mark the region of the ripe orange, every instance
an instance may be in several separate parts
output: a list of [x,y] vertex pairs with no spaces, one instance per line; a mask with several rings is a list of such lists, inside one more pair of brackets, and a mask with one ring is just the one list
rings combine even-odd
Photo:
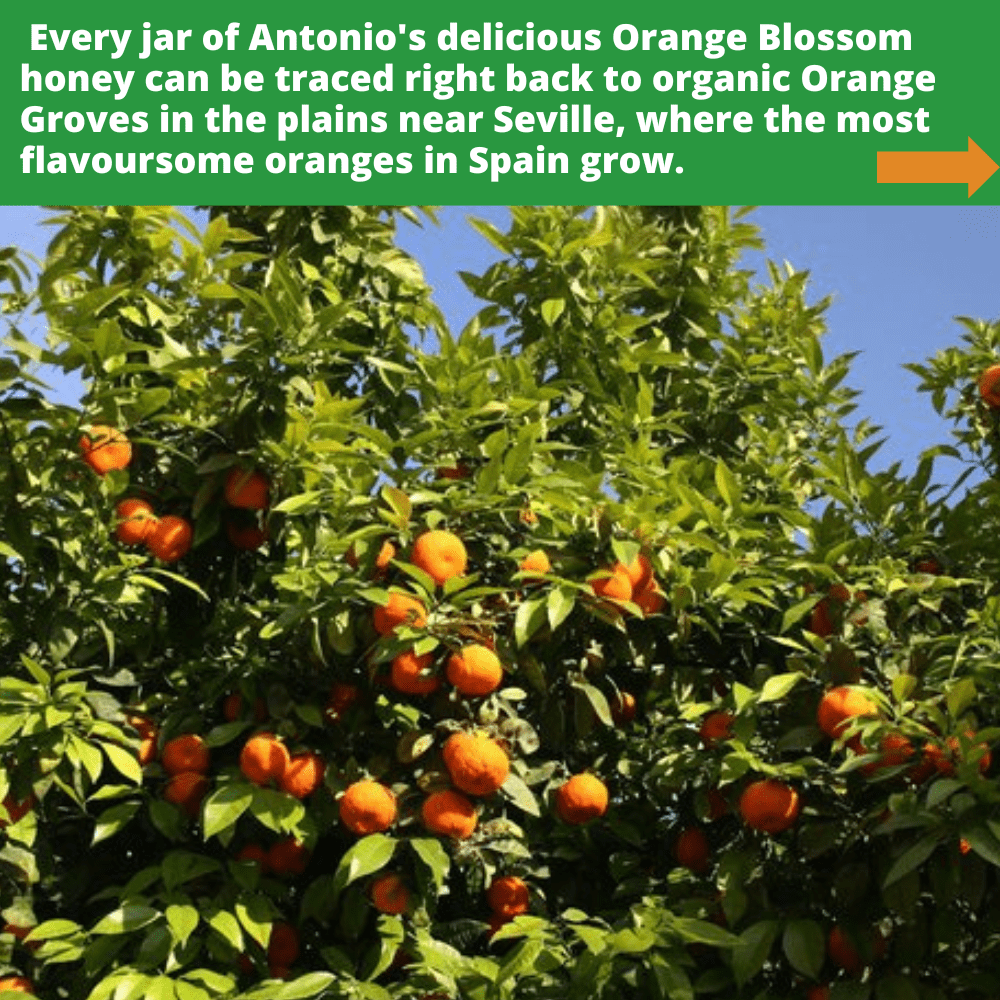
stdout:
[[295,928],[286,922],[276,921],[272,926],[268,944],[267,953],[268,962],[272,965],[286,969],[294,963],[298,957],[300,952],[299,935]]
[[268,865],[268,853],[262,845],[258,844],[248,844],[241,849],[236,855],[236,860],[244,862],[252,862],[258,864],[262,869],[266,870]]
[[689,827],[682,832],[675,843],[674,851],[675,857],[679,864],[697,873],[705,871],[709,866],[709,844],[705,832],[699,827]]
[[[383,575],[389,564],[396,555],[396,547],[391,541],[385,540],[381,547],[375,563],[375,576],[379,576]],[[359,565],[359,561],[353,543],[345,555],[345,559],[352,568],[357,569]]]
[[306,870],[312,853],[301,842],[289,837],[276,842],[268,849],[265,862],[266,868],[278,875],[300,875]]
[[476,828],[477,818],[475,807],[471,801],[460,793],[452,790],[445,790],[428,795],[422,806],[422,818],[428,829],[435,833],[457,839],[464,839],[470,836]]
[[388,635],[396,630],[399,626],[406,625],[418,628],[426,627],[427,620],[427,611],[422,602],[412,596],[396,592],[391,592],[386,605],[376,607],[374,611],[374,626],[379,635]]
[[741,815],[749,827],[772,834],[783,832],[793,825],[798,816],[800,805],[798,793],[792,788],[778,779],[770,778],[751,783],[744,790],[740,798],[739,807]]
[[226,503],[233,507],[251,510],[263,510],[268,506],[269,492],[269,484],[267,478],[258,470],[251,471],[235,466],[227,474],[224,487],[224,495]]
[[240,757],[240,767],[243,774],[252,782],[262,787],[280,781],[290,761],[289,752],[283,743],[270,733],[261,733],[251,737],[244,745]]
[[858,975],[863,969],[862,958],[847,932],[841,926],[836,926],[829,932],[827,949],[830,958],[833,963],[852,975]]
[[137,756],[138,761],[142,767],[154,761],[157,755],[157,738],[155,736],[142,738]]
[[115,508],[118,521],[115,531],[116,536],[121,543],[128,545],[135,545],[143,543],[156,525],[158,520],[151,505],[142,499],[132,497],[120,501]]
[[730,712],[719,711],[708,714],[703,720],[699,729],[699,734],[705,745],[710,746],[733,738],[732,726],[735,718]]
[[130,715],[126,718],[128,723],[142,738],[155,737],[158,731],[154,722],[150,719],[144,716],[138,715]]
[[325,712],[326,717],[333,722],[338,721],[347,710],[359,698],[359,689],[354,685],[336,681],[331,689],[327,706]]
[[209,780],[203,773],[192,771],[183,771],[171,777],[164,790],[164,798],[168,801],[179,806],[188,816],[193,817],[197,815],[202,801],[209,789]]
[[32,982],[29,978],[22,976],[8,976],[0,978],[0,991],[10,991],[23,992],[29,994],[35,994],[35,988]]
[[317,754],[310,752],[305,752],[291,757],[280,778],[280,789],[298,799],[304,799],[311,795],[319,788],[322,783],[325,771],[325,765],[323,761]]
[[435,657],[430,653],[418,657],[411,649],[400,654],[392,660],[391,673],[392,685],[398,692],[415,695],[427,695],[437,690],[441,683],[440,677],[429,671]]
[[454,577],[463,575],[466,571],[468,558],[464,544],[458,536],[450,532],[442,530],[433,530],[420,535],[414,543],[410,561],[433,578],[439,585]]
[[828,986],[822,985],[818,985],[811,988],[807,995],[807,1000],[829,1000],[830,996],[830,990]]
[[391,827],[396,820],[397,808],[395,796],[390,789],[373,780],[361,780],[348,787],[339,803],[339,814],[342,821],[352,832],[362,835],[385,831]]
[[470,472],[468,466],[460,462],[456,466],[450,467],[440,467],[436,469],[436,478],[455,481],[456,480],[463,480],[469,478]]
[[227,521],[226,526],[227,537],[232,545],[236,548],[245,551],[257,551],[268,539],[268,534],[266,530],[254,524],[248,525],[239,525],[231,521]]
[[182,558],[190,549],[193,538],[193,528],[186,519],[173,515],[167,515],[160,519],[146,537],[146,546],[154,556],[164,562],[175,562]]
[[809,631],[822,638],[828,638],[835,632],[828,598],[823,598],[813,607],[810,617]]
[[509,919],[528,912],[530,905],[530,893],[529,888],[525,882],[516,876],[496,876],[490,884],[487,894],[488,904],[495,914]]
[[491,693],[499,687],[503,679],[503,668],[499,659],[493,651],[481,644],[472,644],[451,655],[447,665],[447,679],[462,694],[469,697],[483,696]]
[[920,573],[932,575],[941,575],[943,571],[940,563],[932,557],[928,557],[920,560],[914,566],[914,571]]
[[817,722],[821,730],[830,738],[837,738],[852,718],[859,717],[872,717],[878,715],[878,709],[874,702],[862,693],[848,687],[836,687],[826,692],[818,705]]
[[634,720],[637,710],[637,703],[634,695],[626,691],[620,691],[611,699],[610,708],[612,719],[619,726],[628,724]]
[[494,794],[506,781],[509,773],[509,761],[507,755],[499,745],[482,732],[471,733],[459,732],[449,737],[443,748],[443,758],[453,784],[468,795],[487,796]]
[[729,812],[729,804],[727,800],[717,788],[708,789],[707,796],[708,815],[707,818],[709,822],[713,822],[725,815]]
[[581,825],[604,815],[608,807],[609,797],[607,786],[597,777],[588,773],[582,773],[573,776],[555,791],[555,804],[557,813],[564,822],[574,825]]
[[[951,776],[955,775],[955,762],[961,758],[961,742],[957,736],[951,736],[946,739],[944,748],[938,744],[927,744],[924,751],[926,763],[933,763],[935,769],[942,775]],[[980,773],[985,774],[990,768],[992,757],[985,743],[975,744],[969,749],[974,750],[982,747],[985,751],[979,759],[978,765]],[[964,734],[968,741],[973,741],[976,735],[974,731],[968,730]]]
[[620,564],[609,573],[602,573],[587,578],[591,589],[597,597],[620,601],[630,601],[633,595],[632,583],[624,567]]
[[972,849],[971,843],[965,837],[961,837],[959,843],[959,847],[960,853],[964,855],[969,853]]
[[[230,722],[236,721],[244,715],[245,708],[243,696],[238,692],[234,692],[226,697],[223,703],[223,717]],[[254,699],[253,706],[253,717],[255,721],[262,722],[267,718],[268,712],[265,700],[259,697]]]
[[397,873],[386,873],[376,878],[372,883],[369,890],[372,903],[380,912],[393,915],[403,914],[408,908],[410,899],[410,893],[404,881]]
[[915,753],[914,747],[909,739],[900,733],[887,733],[880,741],[879,747],[881,752],[879,758],[875,761],[862,767],[861,772],[867,776],[886,768],[902,765]]
[[982,372],[979,378],[978,387],[980,396],[991,409],[1000,409],[1000,363],[989,367]]
[[639,552],[630,564],[617,563],[614,568],[615,572],[623,571],[628,576],[634,593],[647,587],[653,581],[653,565],[646,555]]
[[522,560],[519,567],[521,571],[533,573],[544,574],[551,572],[551,563],[546,553],[543,550],[539,549],[531,552]]
[[643,587],[633,592],[632,600],[642,611],[644,616],[656,614],[662,610],[666,603],[666,596],[654,579]]
[[174,775],[184,772],[193,772],[204,773],[208,771],[210,758],[209,749],[202,738],[195,734],[184,734],[167,742],[162,750],[161,761],[168,774]]
[[126,436],[117,429],[103,425],[94,425],[79,438],[79,446],[84,460],[98,475],[103,475],[110,471],[120,470],[128,467],[132,458],[132,448]]

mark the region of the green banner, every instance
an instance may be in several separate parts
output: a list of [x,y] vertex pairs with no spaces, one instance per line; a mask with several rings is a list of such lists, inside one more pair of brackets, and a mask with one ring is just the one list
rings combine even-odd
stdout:
[[7,202],[322,203],[706,203],[927,204],[1000,203],[1000,180],[992,176],[1000,151],[995,52],[1000,3],[972,3],[958,11],[938,5],[854,2],[828,6],[723,2],[688,6],[507,3],[495,9],[450,2],[421,6],[392,2],[370,6],[179,3],[156,9],[112,0],[91,11],[61,2],[12,9],[5,34],[3,179]]

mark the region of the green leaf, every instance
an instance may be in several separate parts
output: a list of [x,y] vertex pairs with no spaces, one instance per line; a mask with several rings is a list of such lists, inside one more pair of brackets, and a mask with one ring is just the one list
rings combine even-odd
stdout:
[[150,907],[137,904],[127,904],[103,917],[91,930],[91,934],[119,934],[132,932],[148,925],[158,919],[161,915],[159,911]]
[[113,766],[125,777],[137,785],[142,785],[142,771],[137,758],[133,753],[114,744],[102,742],[101,746],[107,755]]
[[260,946],[266,949],[270,936],[273,917],[272,907],[267,899],[260,895],[248,895],[236,904],[235,911],[241,925]]
[[243,935],[237,918],[231,913],[227,911],[219,911],[208,919],[209,926],[214,930],[235,949],[241,953],[244,949]]
[[566,619],[572,611],[575,605],[577,590],[567,587],[557,587],[550,591],[547,600],[547,612],[549,627],[554,632]]
[[947,708],[952,718],[957,718],[972,704],[976,701],[978,696],[974,680],[968,676],[958,681],[949,688],[946,697]]
[[395,839],[385,834],[377,833],[362,838],[342,856],[334,876],[334,889],[338,893],[355,881],[380,870],[386,866],[393,856],[397,843]]
[[531,638],[545,623],[547,619],[547,600],[543,598],[537,598],[523,602],[518,608],[515,617],[515,640],[519,648],[526,645]]
[[510,771],[501,789],[505,796],[524,812],[534,816],[541,816],[538,801],[527,785],[519,776]]
[[887,887],[911,871],[917,868],[933,854],[940,841],[940,834],[936,832],[927,835],[908,848],[893,864],[883,883],[883,888]]
[[203,835],[206,840],[234,825],[241,815],[250,807],[254,797],[253,788],[244,782],[234,782],[218,789],[209,796],[204,805]]
[[565,309],[566,303],[562,297],[544,300],[540,308],[542,318],[546,325],[550,327],[554,325]]
[[739,935],[739,940],[733,951],[733,974],[741,987],[760,972],[770,952],[781,926],[778,920],[764,920],[750,926]]
[[442,888],[449,872],[451,863],[449,854],[438,839],[417,837],[409,840],[409,845],[429,870],[435,886],[438,891]]
[[792,967],[807,977],[814,979],[818,977],[824,961],[826,948],[825,934],[819,924],[811,920],[792,920],[786,926],[782,942],[784,953]]
[[989,827],[979,825],[963,831],[963,835],[970,845],[974,852],[994,866],[1000,867],[1000,843],[994,833],[1000,833],[1000,828],[991,822]]
[[799,671],[771,676],[764,682],[759,698],[759,702],[770,702],[782,699],[791,691],[803,676]]
[[114,835],[127,825],[141,806],[141,802],[127,802],[112,807],[104,811],[96,821],[92,844],[96,844]]
[[718,459],[715,468],[715,483],[723,500],[728,507],[738,509],[740,505],[741,495],[740,487],[736,478],[722,459]]
[[176,941],[183,946],[198,925],[200,918],[198,910],[193,905],[169,905],[165,912],[168,925]]

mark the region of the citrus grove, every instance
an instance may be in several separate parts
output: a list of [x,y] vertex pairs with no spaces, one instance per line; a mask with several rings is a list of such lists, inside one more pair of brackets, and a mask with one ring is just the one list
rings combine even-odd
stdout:
[[[912,369],[955,438],[926,452],[913,476],[868,468],[877,445],[864,422],[850,428],[849,358],[823,358],[824,303],[807,300],[805,274],[772,267],[768,284],[752,286],[737,260],[758,234],[740,215],[721,208],[515,208],[508,232],[474,221],[497,255],[484,275],[462,275],[483,306],[461,333],[449,331],[417,263],[395,245],[396,225],[426,224],[434,213],[409,207],[214,207],[204,230],[168,208],[74,208],[53,219],[55,236],[37,274],[10,248],[0,262],[7,333],[0,369],[0,588],[0,911],[0,989],[68,1000],[390,998],[745,998],[749,1000],[993,1000],[1000,995],[1000,804],[993,756],[1000,737],[1000,477],[1000,326],[966,319],[963,343]],[[79,405],[53,400],[39,380],[41,363],[83,379]],[[959,491],[934,485],[936,457],[964,462]],[[41,347],[22,332],[40,318],[48,339]]]

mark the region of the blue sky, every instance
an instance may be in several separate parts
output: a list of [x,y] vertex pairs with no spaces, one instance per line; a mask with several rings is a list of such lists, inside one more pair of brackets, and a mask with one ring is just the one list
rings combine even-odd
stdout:
[[[861,391],[857,413],[881,425],[889,440],[875,464],[881,466],[900,459],[909,470],[924,447],[947,439],[948,427],[936,417],[926,397],[915,392],[916,378],[900,366],[925,358],[959,339],[960,329],[952,320],[957,314],[995,320],[1000,314],[999,246],[1000,207],[864,207],[783,206],[758,208],[749,218],[761,228],[767,249],[746,255],[744,266],[761,273],[766,258],[811,271],[810,297],[834,296],[828,315],[829,334],[824,347],[827,356],[859,350],[849,383]],[[453,330],[459,331],[478,306],[457,275],[458,270],[481,272],[495,259],[495,250],[464,222],[472,214],[505,226],[506,210],[496,207],[446,206],[439,211],[440,226],[401,224],[399,242],[419,259]],[[14,244],[41,256],[52,229],[38,225],[46,213],[36,208],[0,206],[0,246]],[[74,386],[51,379],[60,395],[72,394]]]

